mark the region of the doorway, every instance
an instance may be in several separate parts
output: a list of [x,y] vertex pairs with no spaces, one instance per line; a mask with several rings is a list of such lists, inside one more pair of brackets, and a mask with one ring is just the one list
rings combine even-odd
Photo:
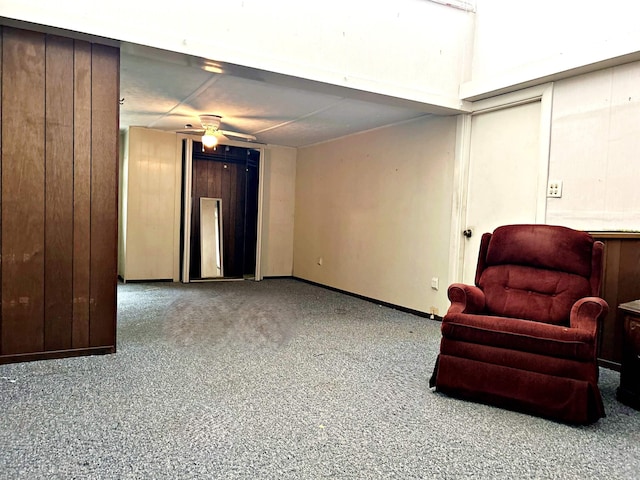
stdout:
[[218,145],[214,150],[205,152],[200,141],[183,140],[183,162],[184,180],[183,185],[181,282],[191,282],[226,279],[256,278],[258,253],[259,185],[261,149],[231,145]]
[[500,225],[512,223],[535,223],[537,203],[537,184],[539,149],[540,100],[534,102],[479,114],[472,117],[468,193],[466,211],[466,229],[473,235],[466,238],[464,249],[463,280],[473,285],[477,263],[477,257],[482,233],[491,231]]
[[497,226],[510,223],[541,223],[545,221],[551,113],[552,85],[546,84],[493,98],[474,102],[472,113],[464,117],[459,124],[458,146],[459,156],[457,200],[458,209],[453,212],[452,231],[452,259],[450,267],[450,277],[455,281],[473,284],[476,270],[478,251],[482,234],[491,231]]

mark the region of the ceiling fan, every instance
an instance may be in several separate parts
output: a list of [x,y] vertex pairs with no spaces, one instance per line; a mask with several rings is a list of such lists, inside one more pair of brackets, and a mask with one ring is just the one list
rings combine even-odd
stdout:
[[200,129],[193,128],[191,124],[185,125],[186,129],[177,133],[198,134],[202,135],[201,140],[204,148],[212,148],[218,144],[220,136],[223,136],[231,140],[236,139],[247,141],[255,141],[258,139],[253,135],[232,131],[220,130],[220,126],[222,118],[220,115],[210,114],[201,114],[199,117],[202,128]]

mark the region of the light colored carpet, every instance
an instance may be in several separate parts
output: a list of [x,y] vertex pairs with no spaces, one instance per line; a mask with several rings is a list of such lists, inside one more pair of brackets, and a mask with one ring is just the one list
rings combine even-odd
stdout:
[[608,416],[591,426],[578,427],[446,397],[427,388],[438,348],[440,323],[290,279],[184,285],[161,283],[119,285],[118,354],[0,366],[0,479],[316,479],[321,478],[398,479],[640,479],[640,414],[614,400],[619,374],[603,369],[600,383]]

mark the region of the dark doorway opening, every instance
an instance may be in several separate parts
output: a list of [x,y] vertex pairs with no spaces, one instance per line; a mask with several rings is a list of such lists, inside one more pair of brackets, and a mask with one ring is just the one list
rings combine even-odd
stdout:
[[[217,199],[221,207],[220,250],[222,262],[223,279],[236,279],[254,276],[256,271],[257,230],[258,212],[258,187],[260,151],[256,149],[224,145],[218,145],[215,150],[203,152],[202,143],[194,141],[192,149],[190,238],[189,281],[205,280],[209,278],[202,269],[204,255],[202,233],[207,231],[201,223],[201,199]],[[205,235],[205,248],[208,241]]]

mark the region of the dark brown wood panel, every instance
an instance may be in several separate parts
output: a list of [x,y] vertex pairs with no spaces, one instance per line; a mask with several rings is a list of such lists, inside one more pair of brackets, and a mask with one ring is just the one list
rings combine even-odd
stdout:
[[640,239],[632,240],[622,241],[620,247],[619,285],[618,290],[619,303],[626,303],[630,301],[640,299]]
[[235,199],[231,187],[232,176],[228,163],[224,161],[221,178],[221,183],[223,203],[222,207],[223,213],[223,241],[224,249],[223,253],[224,265],[224,273],[226,277],[231,277],[235,276],[234,254],[236,245],[236,238],[234,212],[235,213],[233,204]]
[[91,212],[91,68],[91,44],[75,40],[74,61],[74,145],[73,156],[74,160],[73,185],[73,302],[72,325],[72,347],[77,348],[85,348],[90,346],[89,331],[89,321],[91,234],[90,226]]
[[601,291],[602,296],[609,305],[609,311],[603,322],[600,338],[599,358],[614,362],[619,363],[618,355],[616,352],[616,303],[618,296],[618,284],[620,260],[620,240],[607,240],[605,243],[604,266],[604,274]]
[[0,30],[0,200],[0,237],[2,301],[0,321],[0,363],[14,362],[92,353],[106,353],[115,351],[116,308],[118,108],[119,78],[119,49],[2,26]]
[[257,162],[255,160],[247,164],[246,187],[245,229],[244,266],[244,275],[255,275],[257,240],[258,196],[258,189],[259,171]]
[[246,197],[246,166],[243,164],[234,164],[229,166],[232,170],[232,189],[234,197],[233,213],[235,224],[235,248],[233,254],[233,266],[234,264],[233,276],[242,277],[244,272],[244,259],[245,235],[245,219]]
[[[2,95],[0,90],[0,356],[3,352],[3,324],[2,305],[1,307],[3,293],[2,282],[2,255],[3,251],[2,246],[2,147],[1,149],[2,141],[2,119],[1,115],[2,109]],[[3,50],[2,46],[3,44],[3,27],[0,25],[0,87],[2,83],[3,70],[2,68]]]
[[90,346],[115,345],[117,261],[117,204],[118,168],[118,112],[119,76],[119,50],[111,47],[94,44],[92,50],[91,172],[91,253],[90,320]]
[[617,270],[617,287],[616,291],[617,295],[614,303],[610,305],[610,309],[614,311],[615,315],[615,323],[613,339],[614,358],[616,362],[622,362],[623,354],[624,322],[624,313],[617,308],[620,304],[640,299],[640,239],[635,240],[619,240],[620,244],[619,249],[619,264]]
[[[201,154],[199,150],[201,144],[195,143],[192,164],[192,186],[191,251],[190,278],[200,279],[200,248],[199,201],[201,197],[222,198],[223,246],[224,277],[242,277],[246,268],[251,272],[255,272],[255,221],[257,217],[257,174],[251,184],[252,192],[247,193],[248,171],[247,161],[252,152],[244,148],[220,145],[213,153]],[[250,220],[252,225],[246,226],[248,201],[255,210]],[[254,252],[247,252],[247,232],[253,237],[249,240]],[[253,266],[246,267],[245,258],[252,258]],[[253,168],[257,172],[257,160],[253,159]]]
[[192,182],[192,200],[191,230],[190,249],[191,253],[190,278],[201,278],[201,262],[200,239],[200,197],[208,197],[208,161],[203,159],[194,159],[193,163]]
[[73,77],[73,39],[53,36],[47,36],[46,42],[45,153],[45,323],[44,350],[59,350],[71,348],[73,260]]
[[208,183],[207,192],[209,197],[214,198],[222,198],[221,181],[222,177],[221,176],[223,166],[221,162],[211,161],[207,161],[207,177]]
[[602,365],[613,368],[618,369],[622,360],[622,351],[624,314],[618,310],[618,305],[640,298],[640,237],[629,235],[620,235],[616,237],[612,234],[593,234],[594,238],[601,240],[605,243],[605,260],[604,277],[602,287],[602,296],[609,305],[609,311],[602,324],[599,358]]
[[45,38],[43,34],[23,31],[5,27],[3,31],[2,54],[2,188],[2,341],[0,353],[4,355],[42,350],[44,342],[44,182],[45,72]]

